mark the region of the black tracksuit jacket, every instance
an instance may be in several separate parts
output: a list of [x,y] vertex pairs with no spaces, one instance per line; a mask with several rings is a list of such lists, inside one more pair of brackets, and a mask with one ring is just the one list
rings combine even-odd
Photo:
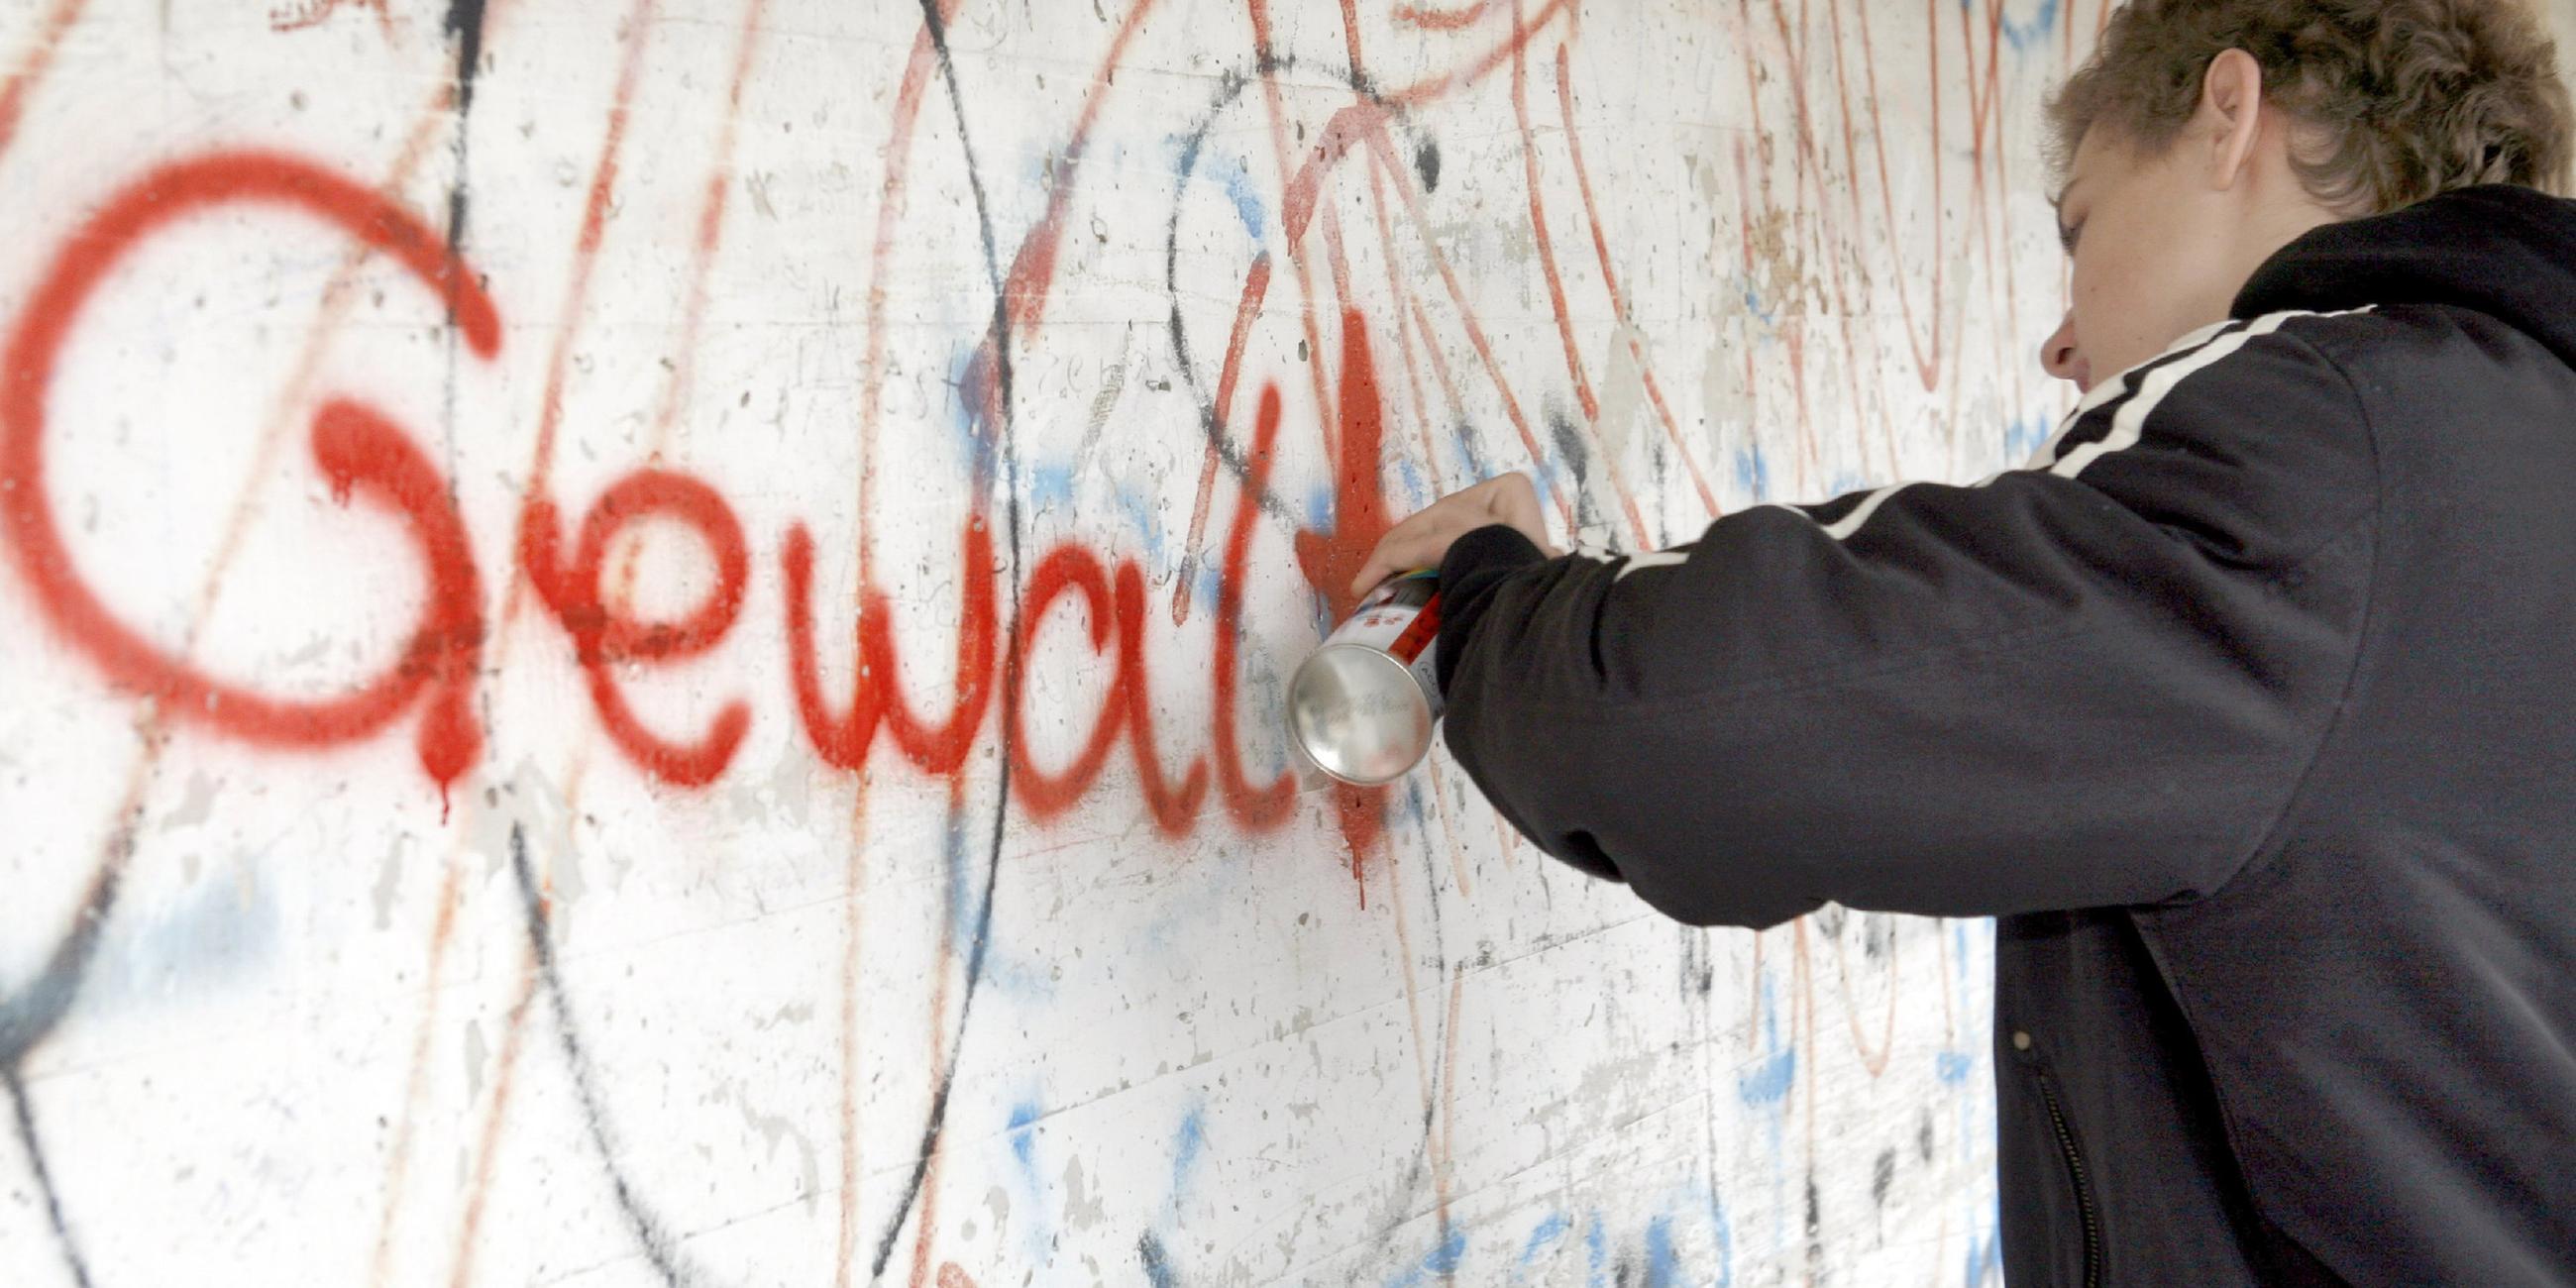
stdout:
[[1692,543],[1650,556],[1548,558],[1507,527],[1469,533],[1444,559],[1440,660],[1451,752],[1505,817],[1545,850],[1688,924],[1769,927],[1823,904],[1943,916],[1997,916],[1995,1020],[2003,1254],[2011,1285],[2576,1284],[2576,205],[2521,188],[2483,187],[2309,233],[2257,271],[2227,321],[2094,388],[2030,465],[1968,486],[1920,484],[1723,516]]

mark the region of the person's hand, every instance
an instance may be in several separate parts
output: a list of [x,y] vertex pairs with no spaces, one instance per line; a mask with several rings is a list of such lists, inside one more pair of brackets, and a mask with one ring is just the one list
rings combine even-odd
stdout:
[[1412,569],[1437,567],[1453,543],[1468,532],[1498,523],[1517,529],[1551,558],[1560,554],[1547,540],[1543,512],[1530,478],[1518,472],[1501,475],[1442,498],[1392,527],[1380,540],[1350,585],[1350,594],[1362,595],[1389,576]]

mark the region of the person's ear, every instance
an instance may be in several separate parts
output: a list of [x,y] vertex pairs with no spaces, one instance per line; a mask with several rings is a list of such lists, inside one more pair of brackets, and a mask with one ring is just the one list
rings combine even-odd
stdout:
[[2198,113],[2206,132],[2207,179],[2213,189],[2231,189],[2251,164],[2262,129],[2264,111],[2263,76],[2259,61],[2242,49],[2227,49],[2214,58],[2205,73],[2202,98]]

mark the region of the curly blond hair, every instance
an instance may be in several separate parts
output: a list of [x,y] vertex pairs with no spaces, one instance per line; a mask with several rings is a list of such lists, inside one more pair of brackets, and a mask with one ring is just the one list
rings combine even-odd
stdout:
[[2198,106],[2207,67],[2224,50],[2245,49],[2262,68],[2265,101],[2297,120],[2292,163],[2312,197],[2353,216],[2394,210],[2449,189],[2482,183],[2511,183],[2564,194],[2570,181],[2571,107],[2550,39],[2524,0],[2129,0],[2110,18],[2096,53],[2048,102],[2053,158],[2062,175],[2088,131],[2107,127],[2140,152],[2158,152],[2172,143]]

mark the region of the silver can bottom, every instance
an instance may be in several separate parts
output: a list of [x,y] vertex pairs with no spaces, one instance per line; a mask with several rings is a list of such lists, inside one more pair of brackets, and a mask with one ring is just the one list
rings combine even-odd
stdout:
[[1377,786],[1398,779],[1426,756],[1432,740],[1435,717],[1430,698],[1416,673],[1392,654],[1365,644],[1328,643],[1309,656],[1294,673],[1287,698],[1291,736],[1307,759],[1331,778],[1354,785]]

